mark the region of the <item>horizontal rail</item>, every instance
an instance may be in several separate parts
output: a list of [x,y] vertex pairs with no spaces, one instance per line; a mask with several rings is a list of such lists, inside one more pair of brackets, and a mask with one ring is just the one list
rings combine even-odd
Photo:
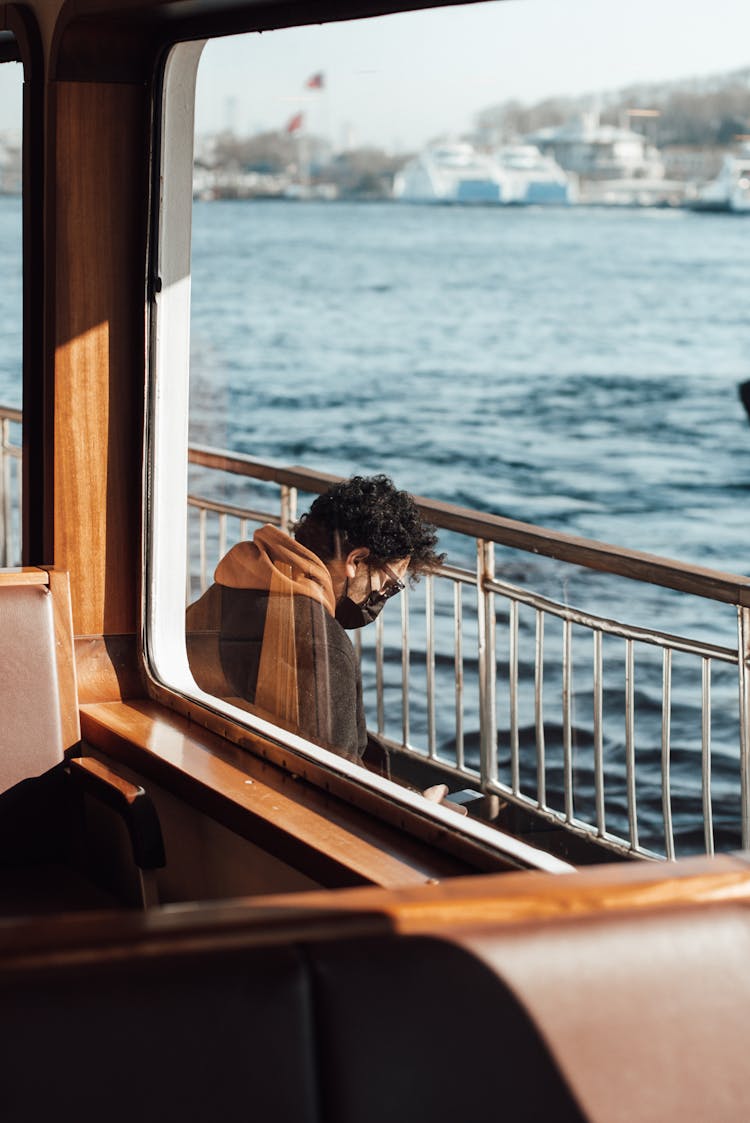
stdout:
[[[402,599],[400,636],[379,617],[372,651],[355,636],[356,651],[369,670],[368,713],[377,719],[377,731],[403,755],[429,761],[432,768],[488,793],[496,794],[616,853],[673,859],[699,827],[708,853],[715,850],[711,668],[715,663],[739,667],[738,787],[744,845],[750,834],[750,609],[741,604],[750,580],[691,567],[427,500],[419,500],[422,511],[437,526],[474,539],[477,568],[443,563],[425,583],[424,605],[411,619],[418,635],[412,643],[408,590]],[[732,604],[741,624],[738,647],[728,647],[622,622],[571,606],[505,580],[493,560],[496,542],[572,563]],[[242,538],[247,520],[288,526],[298,491],[320,492],[339,477],[205,449],[192,449],[191,463],[277,485],[277,509],[265,512],[191,496],[188,502],[199,514],[200,589],[206,586],[208,553],[225,552],[227,515],[239,519]],[[701,677],[699,725],[685,726],[686,689],[696,666]],[[387,731],[397,717],[384,704],[401,690],[401,743],[391,741]],[[654,786],[650,796],[642,790],[641,759],[644,752],[660,762],[648,779]],[[695,753],[696,780],[682,772],[675,788],[671,774]],[[736,746],[725,740],[716,746],[724,773]],[[698,817],[684,808],[693,784],[702,807]],[[473,589],[472,615],[465,619],[461,595],[464,588]],[[648,647],[662,651],[659,669],[641,658]],[[673,655],[688,656],[674,689]],[[572,626],[588,631],[593,645],[582,646]],[[208,544],[206,514],[219,519]],[[736,826],[722,820],[723,846]],[[436,601],[437,589],[451,589],[452,611],[445,596]],[[418,724],[423,745],[413,745],[411,730]],[[562,623],[562,633],[544,627],[551,618]],[[534,612],[522,628],[519,608]],[[726,709],[721,718],[725,726],[734,719]],[[603,638],[609,643],[605,668]],[[400,685],[394,682],[400,660]]]
[[[669,633],[625,624],[562,604],[514,585],[493,578],[485,583],[487,588],[501,594],[514,601],[553,615],[564,621],[630,640],[662,646],[688,654],[714,659],[733,664],[737,663],[737,649],[692,640]],[[474,577],[467,570],[466,578]]]
[[[615,575],[725,603],[750,607],[750,578],[690,565],[648,553],[626,549],[498,516],[475,511],[419,496],[414,496],[420,508],[436,527],[479,539]],[[202,446],[192,446],[189,452],[189,463],[289,486],[308,492],[321,493],[343,477],[315,471],[299,466],[282,466],[240,454],[231,454]]]
[[[658,772],[664,856],[674,858],[684,829],[685,776],[674,789],[672,751],[684,754],[695,741],[696,781],[706,851],[715,850],[714,829],[727,827],[713,807],[712,758],[724,768],[735,745],[712,735],[712,663],[738,667],[738,787],[743,845],[750,845],[750,580],[683,564],[420,498],[420,509],[436,526],[474,539],[480,563],[475,571],[444,563],[427,582],[422,633],[416,614],[410,623],[408,592],[402,600],[400,636],[387,639],[380,617],[373,661],[378,730],[386,732],[384,659],[400,661],[402,742],[394,747],[482,790],[503,796],[584,837],[593,837],[614,851],[657,856],[641,830],[640,801],[641,699],[644,688],[654,712],[645,747],[661,759]],[[737,648],[715,645],[598,616],[503,580],[493,562],[493,544],[506,545],[566,562],[734,605],[739,627]],[[320,493],[341,477],[201,447],[191,447],[188,461],[198,466],[276,485],[280,493],[252,508],[191,494],[187,502],[198,517],[190,532],[191,552],[188,598],[197,575],[201,592],[209,581],[209,557],[222,557],[228,545],[246,536],[247,522],[289,527],[295,518],[297,490]],[[20,472],[10,473],[9,459],[21,457],[21,448],[10,441],[9,426],[23,421],[21,411],[0,408],[5,480],[4,525],[6,565],[16,556],[14,527],[20,507]],[[679,718],[679,683],[673,688],[672,654],[690,656],[700,672],[700,713],[692,742],[684,727],[676,738],[672,729],[673,707]],[[609,649],[609,685],[605,684],[602,637],[611,636],[624,642],[624,690],[619,703],[614,673],[622,675],[622,646]],[[638,662],[644,644],[664,650],[658,683],[654,665]],[[579,785],[577,769],[588,751],[591,780],[587,796]],[[589,630],[593,647],[587,656],[570,625]],[[411,730],[424,722],[425,746],[411,745]],[[441,599],[436,611],[434,592],[452,588],[452,609]],[[519,619],[519,605],[534,611],[531,631]],[[561,651],[558,629],[545,630],[545,620],[552,616],[563,622]],[[576,746],[577,727],[591,740],[590,750]],[[465,586],[476,593],[465,601],[475,615],[465,614],[461,594]],[[410,693],[422,687],[420,664],[424,665],[424,696],[414,702]],[[479,735],[478,760],[466,731]],[[448,741],[453,741],[453,764],[444,754]],[[611,756],[620,739],[618,723],[624,723],[624,742]],[[240,527],[227,528],[227,519],[237,520]],[[725,709],[721,721],[733,720]]]
[[268,523],[279,526],[281,522],[280,516],[274,513],[233,505],[203,497],[189,494],[187,500],[188,506],[193,507],[198,510],[202,510],[239,519],[245,521]]

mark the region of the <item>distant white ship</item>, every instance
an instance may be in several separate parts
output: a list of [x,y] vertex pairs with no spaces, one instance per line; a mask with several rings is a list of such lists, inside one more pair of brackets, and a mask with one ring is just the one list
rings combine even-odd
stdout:
[[471,144],[464,142],[442,142],[428,148],[407,163],[395,177],[393,193],[395,198],[405,201],[425,203],[496,204],[566,203],[572,201],[570,182],[553,160],[542,156],[532,145],[509,145],[491,155],[477,152]]
[[720,172],[717,178],[697,191],[688,204],[693,210],[739,213],[750,213],[750,146],[746,145],[739,154],[725,154]]
[[501,203],[505,201],[509,188],[509,179],[501,171],[497,162],[490,157],[479,153],[469,143],[449,143],[445,142],[429,147],[409,162],[395,175],[393,192],[394,198],[412,202],[467,203]]
[[506,144],[495,152],[495,157],[502,170],[511,180],[511,202],[530,205],[568,204],[576,201],[575,180],[568,176],[552,157],[543,155],[534,144]]

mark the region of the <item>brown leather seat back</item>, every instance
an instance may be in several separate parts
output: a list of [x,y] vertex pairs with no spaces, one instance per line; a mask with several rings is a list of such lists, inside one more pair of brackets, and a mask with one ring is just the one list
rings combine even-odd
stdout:
[[391,937],[325,942],[309,947],[317,1025],[322,1114],[327,1123],[439,1123],[452,1121],[534,1123],[549,1117],[557,1123],[583,1123],[583,1118],[534,1024],[505,982],[468,951],[442,939]]
[[582,1123],[582,1118],[533,1024],[505,984],[470,952],[438,938],[380,936],[292,943],[234,951],[224,947],[178,956],[137,954],[112,963],[104,946],[101,961],[0,973],[0,1033],[7,1029],[0,1066],[3,1079],[3,1123],[51,1118],[90,1123],[162,1123],[166,1120],[281,1123],[471,1123],[534,1123],[547,1117],[558,1123]]
[[0,585],[0,794],[22,780],[40,775],[62,761],[64,751],[55,640],[53,598],[48,586],[40,584]]
[[22,1123],[44,1119],[99,1123],[249,1123],[319,1123],[312,1018],[306,967],[297,950],[288,946],[234,953],[126,960],[118,964],[102,963],[0,978],[0,1005],[4,1046],[1,1064],[3,1123]]

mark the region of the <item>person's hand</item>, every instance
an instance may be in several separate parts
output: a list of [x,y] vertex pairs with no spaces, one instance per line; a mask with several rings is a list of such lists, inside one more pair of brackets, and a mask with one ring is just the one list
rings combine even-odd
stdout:
[[449,808],[457,813],[461,815],[467,815],[467,810],[465,806],[452,802],[446,798],[449,790],[447,784],[438,784],[425,789],[422,794],[428,800]]

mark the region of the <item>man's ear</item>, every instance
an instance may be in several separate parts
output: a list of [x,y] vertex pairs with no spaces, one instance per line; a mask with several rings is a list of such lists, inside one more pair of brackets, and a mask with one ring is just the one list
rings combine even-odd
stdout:
[[364,547],[352,549],[345,558],[346,574],[349,579],[353,579],[356,574],[356,567],[369,556],[370,552],[368,548]]

